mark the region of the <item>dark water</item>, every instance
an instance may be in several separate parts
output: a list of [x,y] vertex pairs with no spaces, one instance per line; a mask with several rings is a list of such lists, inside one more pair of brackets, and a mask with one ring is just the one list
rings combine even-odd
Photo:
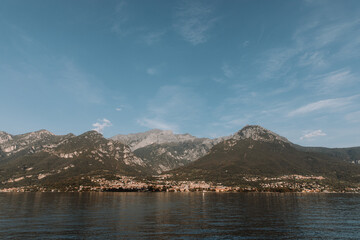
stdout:
[[212,239],[360,239],[360,195],[352,194],[315,194],[215,193],[0,193],[0,239],[135,239],[139,238],[148,239],[197,239],[201,238]]

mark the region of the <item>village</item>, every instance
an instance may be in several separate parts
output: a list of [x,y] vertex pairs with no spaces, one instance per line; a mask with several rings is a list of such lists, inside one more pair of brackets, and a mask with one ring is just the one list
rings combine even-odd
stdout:
[[154,176],[154,180],[148,180],[144,179],[140,181],[134,177],[117,175],[113,180],[97,177],[90,177],[92,184],[88,185],[72,186],[68,186],[62,189],[39,186],[16,187],[10,188],[0,189],[0,192],[279,192],[326,193],[345,192],[360,193],[360,186],[354,187],[345,187],[340,189],[336,189],[322,182],[325,178],[320,176],[287,175],[276,177],[250,177],[252,176],[243,177],[243,180],[252,184],[237,186],[227,186],[219,183],[200,181],[181,181],[167,180],[171,177],[167,174]]

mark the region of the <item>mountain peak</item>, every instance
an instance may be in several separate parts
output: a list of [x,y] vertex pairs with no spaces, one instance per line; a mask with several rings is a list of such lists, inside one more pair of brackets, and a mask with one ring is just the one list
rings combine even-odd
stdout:
[[80,136],[87,137],[94,137],[98,138],[99,137],[103,138],[103,135],[97,131],[93,130],[89,130],[91,131],[88,131],[80,135]]
[[258,125],[246,125],[246,126],[236,133],[234,134],[234,138],[238,140],[245,139],[252,139],[258,141],[260,141],[271,142],[276,140],[288,143],[289,142],[286,138],[281,136],[277,134]]
[[45,135],[51,135],[53,136],[56,135],[51,132],[45,129],[43,129],[33,132],[38,134]]
[[9,134],[3,131],[0,131],[0,144],[4,143],[12,139],[12,136]]

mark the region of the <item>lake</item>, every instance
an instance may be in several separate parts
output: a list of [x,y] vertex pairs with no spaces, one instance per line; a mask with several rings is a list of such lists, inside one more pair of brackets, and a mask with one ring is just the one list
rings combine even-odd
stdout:
[[212,239],[360,239],[360,194],[322,194],[276,193],[168,193],[164,192],[156,193],[142,193],[0,193],[0,239],[140,239],[197,239],[201,238]]

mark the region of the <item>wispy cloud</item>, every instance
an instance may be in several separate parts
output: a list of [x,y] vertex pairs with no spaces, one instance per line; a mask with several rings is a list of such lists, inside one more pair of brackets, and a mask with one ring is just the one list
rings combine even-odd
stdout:
[[225,63],[223,64],[221,69],[222,69],[224,75],[228,78],[232,78],[234,75],[234,73],[232,69],[228,64]]
[[165,130],[171,130],[175,132],[177,132],[178,127],[176,124],[172,124],[162,121],[164,120],[154,119],[145,118],[137,120],[138,124],[145,127],[153,129],[151,128],[153,128]]
[[351,104],[352,102],[358,95],[342,98],[326,99],[311,103],[289,112],[288,116],[293,117],[291,116],[301,115],[317,111],[324,110],[333,110],[338,109],[347,105]]
[[[317,6],[311,6],[312,8],[316,8],[315,14],[307,18],[303,24],[296,30],[293,36],[297,46],[311,53],[308,56],[308,60],[317,66],[316,59],[320,60],[320,64],[328,64],[329,61],[337,61],[341,58],[343,59],[355,57],[360,55],[356,50],[360,48],[360,34],[357,30],[360,26],[360,19],[357,14],[354,16],[350,14],[338,12],[338,15],[342,17],[334,21],[334,16],[325,11],[327,9],[322,3]],[[331,52],[327,51],[330,46]],[[321,1],[315,1],[319,3]]]
[[[131,108],[129,105],[125,104],[119,104],[115,109],[115,111],[120,112],[125,110]],[[126,101],[123,99],[125,98],[121,99],[121,101]]]
[[226,81],[222,78],[217,77],[213,77],[212,80],[217,83],[225,83]]
[[[360,20],[358,16],[344,16],[334,22],[334,16],[328,13],[324,10],[324,6],[320,5],[313,7],[317,9],[316,14],[306,15],[304,22],[293,32],[293,44],[281,48],[277,47],[268,50],[264,52],[259,60],[259,80],[265,80],[269,79],[274,80],[280,80],[284,79],[290,74],[301,74],[306,73],[310,75],[314,74],[332,67],[340,61],[355,58],[360,55],[360,39],[360,34],[357,30],[360,26]],[[306,68],[306,72],[302,71]]]
[[175,17],[175,21],[174,26],[176,31],[187,41],[194,45],[198,45],[207,41],[209,37],[209,31],[217,20],[218,19],[212,16],[213,10],[209,5],[204,5],[197,1],[185,1],[177,10]]
[[262,80],[274,79],[278,79],[286,75],[292,68],[291,67],[291,63],[293,62],[289,61],[299,53],[300,49],[294,48],[277,48],[275,49],[271,49],[265,53],[265,60],[261,59],[259,64],[262,64],[259,66],[262,66],[260,71],[259,78]]
[[161,41],[162,37],[165,35],[166,31],[153,31],[155,32],[150,32],[146,34],[143,38],[143,39],[147,45],[152,45]]
[[219,120],[219,121],[212,124],[213,126],[220,127],[230,129],[239,129],[249,123],[249,119],[246,116],[240,117],[236,115],[225,115],[227,116],[222,116]]
[[355,123],[359,123],[360,121],[360,111],[356,111],[354,112],[348,113],[345,117],[345,119],[349,122]]
[[66,91],[72,94],[78,101],[82,102],[93,103],[98,104],[102,102],[103,100],[99,86],[96,86],[96,79],[92,76],[82,71],[71,61],[66,60],[64,63],[64,68],[60,74],[59,85]]
[[148,69],[147,67],[146,73],[149,75],[156,75],[158,71],[157,70],[155,67],[149,67]]
[[153,98],[149,100],[147,110],[144,117],[140,118],[137,122],[142,126],[155,127],[166,129],[178,130],[182,124],[185,124],[190,121],[192,122],[197,120],[202,111],[203,107],[202,99],[195,93],[191,89],[179,86],[162,86]]
[[115,11],[115,15],[113,23],[111,27],[111,31],[115,33],[120,37],[123,37],[127,35],[128,34],[128,30],[125,27],[126,22],[128,21],[128,17],[126,11],[125,12],[126,5],[127,3],[123,0],[124,1],[120,1],[116,6],[114,10]]
[[324,47],[329,44],[333,43],[335,41],[339,40],[350,32],[355,31],[358,26],[360,22],[359,18],[358,20],[354,20],[343,22],[341,22],[337,24],[330,24],[326,26],[319,29],[318,28],[317,34],[314,39],[315,40],[314,44],[318,47]]
[[300,140],[308,139],[312,139],[320,136],[326,136],[327,134],[323,132],[323,131],[319,129],[320,130],[310,131],[311,132],[307,131],[301,138],[300,136]]
[[318,51],[312,51],[314,52],[308,51],[310,52],[305,52],[304,54],[300,56],[299,61],[299,65],[302,66],[310,66],[314,68],[318,68],[325,67],[327,64],[325,60],[325,58],[322,52]]
[[103,133],[104,128],[112,126],[112,124],[108,119],[104,118],[105,119],[100,120],[97,122],[91,125],[95,128],[92,130],[94,130],[100,133]]
[[341,70],[334,71],[329,73],[322,76],[321,75],[320,86],[318,87],[322,88],[322,91],[328,93],[326,92],[338,91],[339,87],[343,87],[355,80],[355,76],[352,74],[350,70],[346,69],[339,69]]
[[248,47],[250,43],[250,42],[251,41],[247,40],[243,42],[242,45],[244,48]]

